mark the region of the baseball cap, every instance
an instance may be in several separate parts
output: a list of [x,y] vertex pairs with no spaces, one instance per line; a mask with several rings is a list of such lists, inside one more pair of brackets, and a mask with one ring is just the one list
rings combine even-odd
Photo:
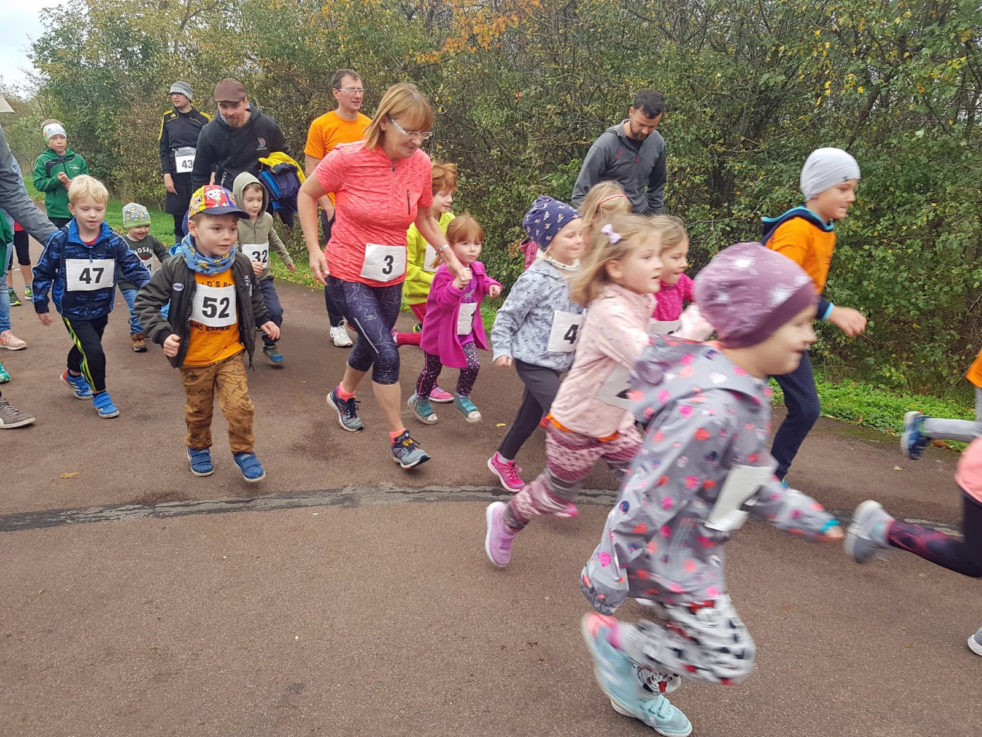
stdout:
[[217,102],[239,102],[247,98],[246,90],[243,84],[234,78],[225,78],[216,84],[213,99]]
[[241,218],[248,218],[248,214],[238,207],[231,192],[226,188],[216,185],[205,185],[194,192],[190,200],[188,212],[189,219],[199,214],[217,215],[228,214],[234,214]]

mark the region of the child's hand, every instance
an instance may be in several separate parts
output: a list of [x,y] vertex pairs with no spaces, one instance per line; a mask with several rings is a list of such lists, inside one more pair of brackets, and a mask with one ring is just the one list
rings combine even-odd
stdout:
[[469,268],[465,267],[458,276],[459,281],[460,280],[461,284],[460,288],[466,287],[473,279],[473,272]]
[[867,320],[859,311],[852,308],[834,306],[827,320],[835,325],[847,335],[851,337],[862,334],[865,331]]
[[495,298],[499,296],[501,292],[501,287],[495,284],[489,287],[488,293],[490,298]]
[[45,326],[49,326],[53,323],[50,314],[51,313],[38,313],[38,317],[41,323]]
[[166,338],[162,346],[164,355],[169,358],[174,358],[177,354],[180,346],[181,338],[176,334],[172,334]]
[[65,189],[68,189],[71,183],[71,181],[65,172],[59,172],[57,176],[58,180],[61,182]]
[[511,356],[500,356],[494,360],[494,365],[498,367],[510,367],[512,364],[512,360]]
[[296,265],[292,262],[286,266],[287,270],[291,273],[295,273],[297,269]]
[[260,330],[268,337],[274,341],[279,339],[280,335],[280,329],[273,321],[268,321],[260,326]]
[[255,275],[258,276],[262,273],[263,269],[263,265],[261,262],[253,261],[252,260],[251,265]]

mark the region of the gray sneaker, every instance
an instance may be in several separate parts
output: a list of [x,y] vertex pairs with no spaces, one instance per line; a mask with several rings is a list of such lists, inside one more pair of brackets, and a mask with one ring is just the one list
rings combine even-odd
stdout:
[[392,442],[393,461],[397,463],[404,469],[409,469],[417,466],[429,460],[430,456],[418,445],[410,435],[408,430],[406,430]]
[[968,646],[971,651],[978,655],[982,656],[982,627],[977,632],[968,638]]
[[846,553],[857,563],[863,564],[869,562],[878,550],[890,547],[886,538],[888,524],[894,520],[882,507],[879,503],[873,500],[867,500],[858,506],[853,515],[852,521],[847,530],[844,543]]
[[343,400],[338,396],[336,387],[327,396],[327,403],[337,412],[340,425],[346,430],[353,432],[359,431],[363,429],[363,423],[357,415],[357,406],[354,396],[347,400]]
[[20,410],[14,407],[5,399],[0,396],[0,429],[10,429],[25,426],[36,422],[36,417]]

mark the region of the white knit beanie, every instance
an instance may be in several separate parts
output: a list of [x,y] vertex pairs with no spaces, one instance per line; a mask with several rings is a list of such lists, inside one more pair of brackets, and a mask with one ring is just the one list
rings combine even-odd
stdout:
[[806,201],[834,186],[847,180],[860,178],[860,170],[857,162],[849,153],[837,148],[820,148],[812,152],[807,159],[800,174],[800,187]]

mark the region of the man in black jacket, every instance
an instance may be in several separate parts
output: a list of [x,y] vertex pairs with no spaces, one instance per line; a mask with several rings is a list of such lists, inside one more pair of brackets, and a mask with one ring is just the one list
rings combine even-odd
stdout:
[[192,191],[210,183],[218,184],[232,190],[234,178],[240,173],[247,172],[257,176],[260,168],[257,159],[267,157],[274,152],[291,153],[284,135],[273,118],[263,114],[248,101],[245,87],[238,80],[227,78],[220,81],[215,87],[214,98],[218,106],[219,116],[203,127],[199,136],[191,177]]
[[163,115],[159,139],[159,147],[162,173],[166,192],[165,211],[173,217],[175,242],[180,242],[183,237],[183,220],[186,215],[192,191],[191,173],[196,154],[198,137],[203,127],[212,119],[211,115],[200,111],[192,106],[192,91],[188,82],[178,81],[170,86],[169,95],[173,108]]

